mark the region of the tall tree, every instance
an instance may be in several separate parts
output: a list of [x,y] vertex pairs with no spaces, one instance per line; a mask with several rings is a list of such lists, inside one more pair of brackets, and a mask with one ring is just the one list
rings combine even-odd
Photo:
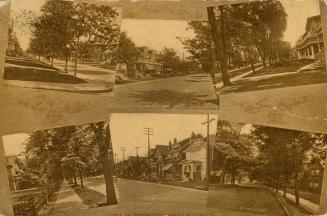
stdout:
[[129,71],[133,71],[133,67],[134,63],[136,63],[138,59],[140,54],[134,42],[128,37],[126,32],[123,32],[120,34],[119,45],[117,49],[115,49],[114,54],[115,61],[118,63],[125,63],[127,66],[127,70]]
[[191,54],[190,58],[200,64],[202,69],[206,72],[214,76],[215,70],[214,63],[215,65],[214,59],[214,55],[212,47],[212,38],[208,22],[202,21],[189,21],[187,29],[194,32],[194,36],[191,38],[180,38],[179,36],[179,39],[182,43],[185,49]]
[[114,159],[113,156],[112,146],[111,141],[111,135],[109,129],[109,124],[104,122],[99,122],[101,123],[96,123],[90,124],[90,128],[91,128],[93,132],[95,137],[94,141],[97,143],[103,168],[103,172],[105,180],[106,186],[107,201],[107,205],[110,205],[117,204],[117,200],[114,185],[112,174],[113,174],[113,167],[112,169]]
[[266,166],[272,172],[270,182],[273,186],[278,191],[280,184],[280,179],[284,178],[284,187],[290,178],[294,178],[294,192],[296,199],[296,206],[300,206],[299,197],[299,183],[309,162],[308,154],[312,148],[316,138],[310,133],[286,129],[273,128],[262,126],[256,126],[252,133],[259,142],[260,153],[265,155],[266,161]]

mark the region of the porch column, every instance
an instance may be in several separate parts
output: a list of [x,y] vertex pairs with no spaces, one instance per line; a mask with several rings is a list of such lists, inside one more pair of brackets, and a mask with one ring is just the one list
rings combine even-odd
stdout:
[[[327,43],[327,2],[324,0],[319,0],[320,12],[321,18],[321,22],[323,34],[323,37],[324,47]],[[324,55],[325,53],[325,59],[327,59],[327,53],[325,50]],[[326,70],[327,68],[327,64],[325,64],[326,66]],[[327,49],[323,49],[326,50],[327,50]]]
[[0,138],[0,174],[1,172],[0,179],[0,215],[12,216],[14,215],[13,212],[12,204],[10,192],[9,182],[7,170],[6,161],[3,143],[1,137]]
[[319,212],[320,214],[324,214],[327,213],[327,156],[325,160],[324,172],[323,176],[322,185],[320,201],[320,207]]
[[314,59],[315,58],[314,45],[312,44],[310,45],[311,49],[311,57]]

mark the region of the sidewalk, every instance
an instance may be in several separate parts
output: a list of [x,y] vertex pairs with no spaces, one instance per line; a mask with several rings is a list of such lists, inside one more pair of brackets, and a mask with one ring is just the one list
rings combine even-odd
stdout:
[[[231,82],[239,80],[248,75],[254,72],[252,70],[251,68],[250,70],[234,77],[230,79]],[[223,87],[223,82],[218,82],[220,83],[215,84],[216,89],[219,89]],[[263,68],[263,66],[256,68],[256,70],[259,70]]]
[[[302,198],[300,198],[300,206],[302,207],[306,210],[310,212],[315,214],[319,213],[319,205],[311,202]],[[287,193],[286,194],[286,198],[293,202],[295,202],[295,196],[291,194]],[[278,191],[278,195],[283,196],[283,192],[282,191]]]
[[47,206],[41,209],[39,213],[39,215],[43,216],[44,215],[57,215],[55,216],[64,215],[70,215],[75,212],[79,210],[83,210],[87,209],[87,206],[83,203],[81,199],[73,190],[70,185],[66,182],[64,182],[59,193],[58,197],[56,201],[53,205]]
[[39,82],[28,81],[10,80],[4,80],[1,82],[5,85],[10,86],[17,86],[25,88],[30,88],[48,90],[64,91],[68,92],[83,93],[100,93],[113,92],[114,85],[106,83],[100,84],[94,83],[72,84],[61,83]]
[[[85,80],[93,81],[104,82],[114,83],[115,79],[115,76],[116,72],[112,70],[105,69],[98,67],[78,63],[77,66],[77,77],[82,79]],[[53,62],[53,67],[54,67],[62,71],[65,71],[65,61],[54,59]],[[67,67],[68,73],[68,74],[73,75],[74,75],[74,62],[68,61]]]

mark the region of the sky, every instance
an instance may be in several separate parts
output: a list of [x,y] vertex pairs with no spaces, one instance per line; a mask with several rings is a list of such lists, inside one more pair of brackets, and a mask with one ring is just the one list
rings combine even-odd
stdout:
[[9,135],[1,137],[4,144],[5,154],[8,155],[16,155],[24,151],[24,146],[23,144],[28,137],[29,137],[27,133],[21,133],[19,134]]
[[[122,151],[120,151],[120,147],[126,147],[125,158],[129,156],[135,156],[136,152],[135,146],[140,146],[139,155],[143,155],[147,154],[147,137],[143,133],[143,128],[148,127],[153,128],[154,135],[150,137],[151,147],[152,149],[156,144],[163,145],[168,145],[169,141],[174,139],[175,136],[179,141],[190,136],[192,132],[199,133],[206,136],[207,127],[201,124],[207,120],[207,115],[186,115],[164,114],[112,114],[110,123],[110,127],[114,152],[118,153],[118,159],[122,161]],[[13,155],[18,154],[25,150],[23,144],[28,137],[28,133],[19,133],[21,134],[16,134],[4,136],[2,138],[4,145],[6,155]],[[216,120],[210,124],[210,134],[216,134]],[[217,119],[217,115],[211,115],[209,119]]]
[[[136,42],[137,46],[147,46],[152,49],[161,50],[165,47],[170,47],[174,48],[178,51],[178,55],[182,58],[183,52],[186,57],[189,55],[180,42],[176,37],[180,36],[183,37],[191,37],[194,32],[186,30],[187,25],[187,21],[175,20],[146,20],[124,19],[121,27],[122,31],[126,31],[131,38]],[[318,0],[281,0],[288,15],[288,24],[287,29],[284,35],[284,39],[291,42],[294,45],[297,39],[304,33],[306,20],[308,16],[319,15],[319,7]],[[19,11],[23,9],[31,9],[37,12],[45,0],[12,0],[12,11],[17,13]],[[27,49],[30,36],[18,31],[17,35],[23,49]]]
[[[152,149],[157,145],[166,145],[176,137],[178,142],[189,137],[192,132],[199,133],[206,136],[207,127],[201,124],[207,120],[207,115],[186,115],[164,114],[112,114],[110,124],[112,138],[113,150],[117,155],[118,160],[122,160],[122,154],[121,147],[126,147],[125,158],[126,160],[128,156],[136,156],[136,146],[140,147],[139,152],[139,156],[146,156],[148,147],[147,144],[147,136],[143,134],[143,128],[148,127],[152,128],[154,132],[154,135],[150,137],[150,144]],[[210,128],[210,134],[216,134],[216,121],[211,123]],[[212,115],[209,119],[217,119],[217,115]]]

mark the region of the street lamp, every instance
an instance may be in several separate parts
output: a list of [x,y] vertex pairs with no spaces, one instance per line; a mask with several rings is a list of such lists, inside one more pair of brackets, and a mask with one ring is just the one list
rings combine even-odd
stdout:
[[68,73],[67,65],[68,63],[68,57],[70,46],[68,43],[66,46],[66,55],[65,68],[65,72]]

